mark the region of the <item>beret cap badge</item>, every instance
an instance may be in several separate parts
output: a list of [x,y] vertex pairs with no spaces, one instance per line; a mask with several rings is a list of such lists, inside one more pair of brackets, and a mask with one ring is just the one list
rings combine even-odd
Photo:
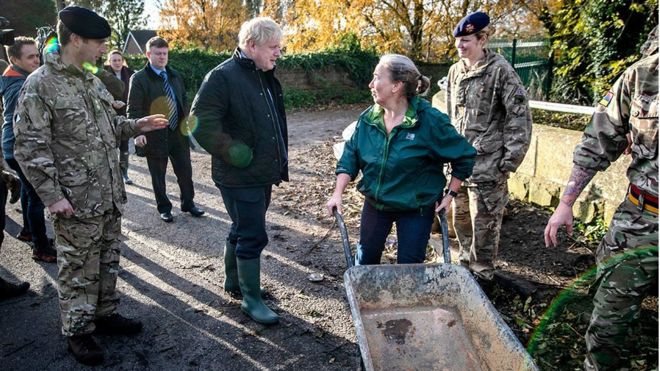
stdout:
[[453,32],[454,37],[466,36],[471,35],[480,31],[490,24],[490,20],[489,16],[485,13],[481,12],[475,12],[466,16],[458,23]]

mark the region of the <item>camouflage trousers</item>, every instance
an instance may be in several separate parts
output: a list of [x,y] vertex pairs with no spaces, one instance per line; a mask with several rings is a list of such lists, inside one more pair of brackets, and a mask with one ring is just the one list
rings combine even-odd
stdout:
[[452,203],[453,213],[452,223],[459,243],[459,253],[461,263],[469,266],[470,270],[488,279],[492,279],[493,269],[493,261],[497,255],[503,214],[508,201],[508,187],[507,178],[493,182],[463,185]]
[[628,367],[629,348],[634,348],[634,341],[631,337],[640,314],[640,307],[643,300],[658,283],[658,216],[647,211],[641,212],[627,199],[617,210],[606,234],[597,251],[597,290],[593,300],[594,306],[589,326],[585,336],[587,353],[584,365],[585,370],[616,370]]
[[94,331],[94,319],[114,313],[119,302],[119,297],[115,290],[119,268],[121,223],[120,212],[116,208],[101,216],[89,218],[71,218],[55,217],[54,228],[56,234],[58,273],[58,286],[62,332],[66,336],[70,336],[90,333]]

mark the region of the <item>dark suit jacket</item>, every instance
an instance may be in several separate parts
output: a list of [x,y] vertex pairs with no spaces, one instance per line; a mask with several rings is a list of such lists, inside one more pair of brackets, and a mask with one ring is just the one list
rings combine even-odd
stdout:
[[[165,92],[163,79],[152,70],[148,62],[144,68],[135,73],[130,80],[127,110],[129,118],[138,118],[159,113],[169,117],[169,110],[167,97]],[[166,67],[168,79],[174,90],[176,96],[179,125],[177,131],[172,131],[168,128],[158,130],[146,133],[147,144],[144,148],[144,155],[156,157],[167,157],[169,152],[168,137],[179,134],[188,112],[188,105],[185,88],[182,77],[176,70]],[[189,141],[184,142],[189,146]]]

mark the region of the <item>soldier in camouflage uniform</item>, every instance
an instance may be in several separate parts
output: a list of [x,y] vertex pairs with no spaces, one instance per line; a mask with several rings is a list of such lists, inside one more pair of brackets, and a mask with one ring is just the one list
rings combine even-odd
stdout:
[[576,147],[573,160],[574,164],[566,189],[555,212],[550,219],[545,231],[545,242],[547,246],[557,245],[557,231],[563,224],[571,234],[573,218],[572,206],[584,188],[598,171],[603,171],[627,150],[629,137],[632,141],[631,152],[633,159],[626,173],[630,182],[627,196],[614,215],[606,235],[596,251],[597,269],[596,293],[594,297],[594,308],[586,335],[587,355],[583,365],[586,370],[611,370],[629,367],[629,351],[626,346],[627,337],[634,331],[633,325],[639,317],[642,300],[657,285],[658,258],[658,48],[656,35],[644,46],[643,55],[649,55],[628,68],[598,104],[580,144]]
[[447,109],[453,124],[477,151],[477,157],[472,176],[463,185],[453,201],[453,224],[459,242],[461,263],[468,266],[479,277],[490,281],[494,272],[493,261],[497,254],[503,213],[508,202],[508,174],[515,171],[523,160],[530,143],[532,124],[527,95],[519,77],[509,63],[500,55],[486,48],[490,31],[488,27],[489,19],[485,13],[477,12],[464,17],[454,31],[455,43],[461,60],[449,69],[447,92]]
[[136,120],[130,120],[116,115],[112,106],[113,98],[98,78],[88,71],[94,69],[93,63],[106,51],[105,42],[112,32],[106,20],[87,8],[71,6],[60,11],[58,25],[59,53],[51,53],[44,56],[45,64],[27,77],[14,118],[15,156],[26,176],[54,217],[54,227],[57,239],[58,287],[63,334],[68,337],[69,349],[80,363],[97,364],[103,360],[103,351],[91,334],[95,333],[118,334],[131,334],[139,332],[143,326],[140,322],[126,318],[116,313],[119,299],[115,289],[119,265],[119,245],[121,205],[127,201],[118,161],[117,141],[147,131],[166,127],[167,119],[162,115],[155,115]]

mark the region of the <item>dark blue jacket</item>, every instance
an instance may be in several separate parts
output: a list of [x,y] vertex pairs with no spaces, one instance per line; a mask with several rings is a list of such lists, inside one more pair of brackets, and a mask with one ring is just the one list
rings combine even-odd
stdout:
[[15,138],[13,130],[13,115],[17,104],[21,89],[28,75],[27,72],[14,65],[10,65],[5,71],[2,76],[2,84],[0,84],[0,94],[3,98],[3,108],[2,141],[2,150],[5,159],[14,159],[14,148]]
[[253,60],[241,57],[238,48],[231,59],[226,60],[207,74],[192,104],[191,115],[196,121],[194,136],[200,145],[212,155],[212,178],[217,185],[227,187],[245,187],[277,184],[283,181],[288,181],[288,151],[287,126],[281,85],[275,77],[273,69],[265,72],[257,69]]

